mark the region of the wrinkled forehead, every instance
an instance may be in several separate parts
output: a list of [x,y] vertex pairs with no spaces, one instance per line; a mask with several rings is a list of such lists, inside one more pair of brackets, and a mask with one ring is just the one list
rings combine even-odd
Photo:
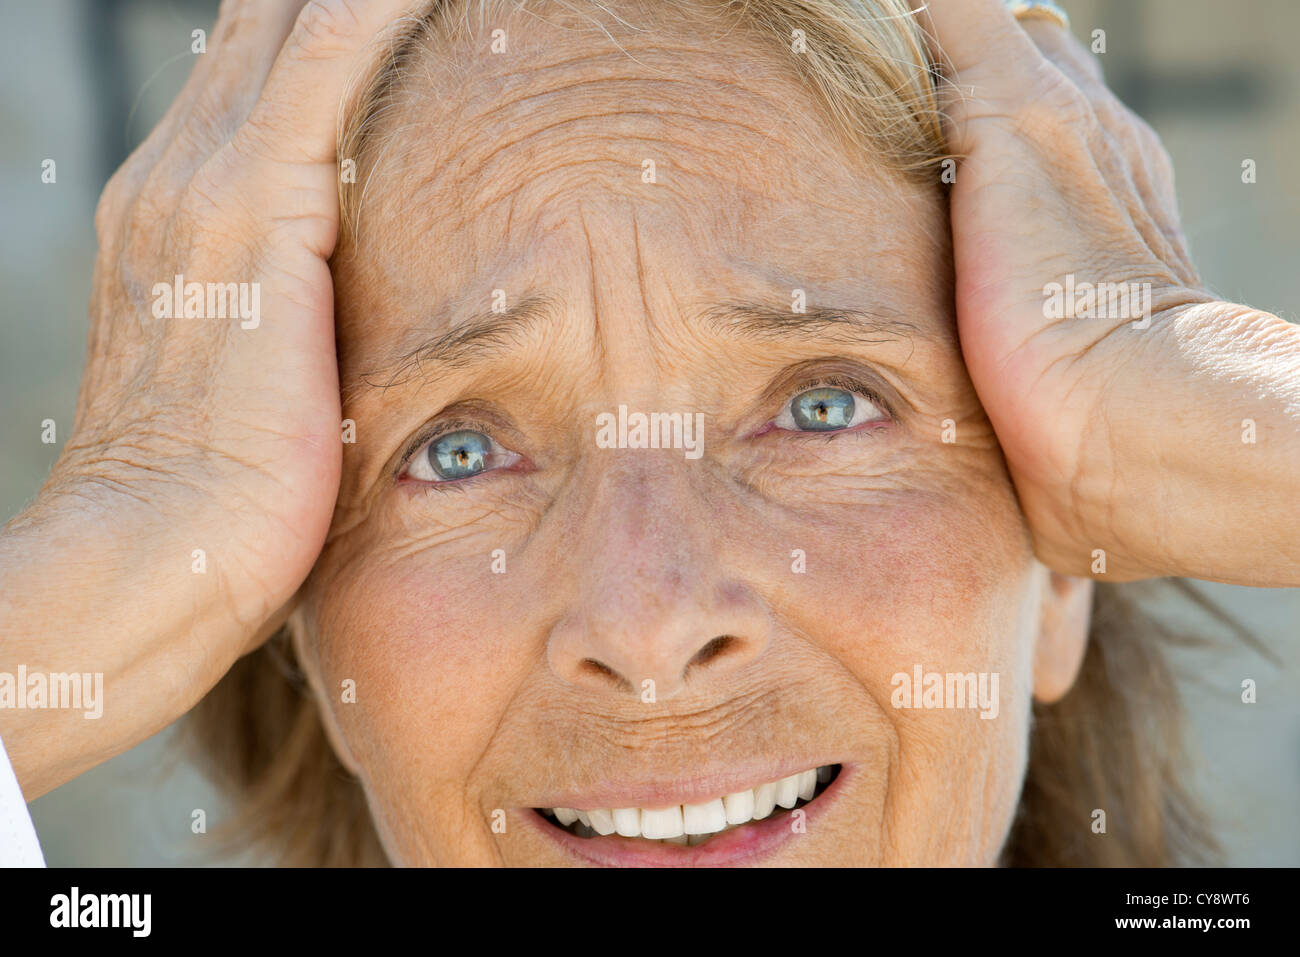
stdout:
[[775,280],[834,285],[850,274],[918,269],[933,275],[947,253],[943,210],[938,192],[919,187],[845,142],[822,102],[791,66],[785,45],[747,24],[623,4],[617,14],[596,19],[574,6],[555,4],[467,17],[423,31],[386,66],[386,88],[368,104],[356,162],[358,182],[351,205],[358,237],[335,268],[345,287],[364,286],[366,322],[352,330],[346,295],[339,305],[345,337],[383,335],[374,313],[426,317],[446,312],[457,299],[483,299],[498,278],[527,268],[553,275],[560,264],[539,262],[631,237],[771,273]]

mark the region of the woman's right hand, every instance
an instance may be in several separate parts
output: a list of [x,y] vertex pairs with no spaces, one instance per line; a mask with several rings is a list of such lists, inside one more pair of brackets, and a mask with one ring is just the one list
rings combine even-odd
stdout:
[[[338,230],[336,127],[340,99],[378,34],[410,1],[225,0],[209,46],[162,123],[108,183],[95,216],[100,247],[95,269],[87,356],[72,433],[41,494],[0,536],[0,669],[104,673],[103,718],[37,709],[0,712],[0,731],[28,800],[164,727],[198,701],[237,659],[273,632],[318,555],[331,520],[341,469],[340,403],[334,341],[332,280],[328,265]],[[162,290],[183,283],[238,284],[250,311],[227,317],[185,318],[184,300],[168,316]]]

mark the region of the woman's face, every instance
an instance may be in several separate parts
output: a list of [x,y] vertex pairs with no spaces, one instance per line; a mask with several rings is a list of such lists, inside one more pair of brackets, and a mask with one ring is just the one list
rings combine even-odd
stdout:
[[[946,216],[940,189],[921,189],[842,145],[815,99],[774,50],[731,32],[720,46],[685,27],[603,36],[528,19],[507,22],[507,52],[492,53],[488,33],[445,45],[454,69],[419,63],[363,195],[358,248],[335,262],[345,415],[356,423],[334,526],[298,613],[299,645],[337,751],[362,779],[388,853],[401,864],[729,863],[850,864],[993,863],[1015,810],[1024,769],[1030,697],[1063,693],[1083,645],[1077,613],[1068,643],[1058,639],[1060,592],[1035,560],[998,447],[964,370],[952,312]],[[659,809],[698,804],[740,815],[754,787],[826,765],[842,770],[814,800],[687,847],[641,837],[579,837],[533,809]],[[987,697],[966,707],[896,707],[916,673],[974,673]],[[687,425],[654,447],[638,447],[637,416],[658,413]],[[618,819],[672,830],[672,816],[623,813]]]

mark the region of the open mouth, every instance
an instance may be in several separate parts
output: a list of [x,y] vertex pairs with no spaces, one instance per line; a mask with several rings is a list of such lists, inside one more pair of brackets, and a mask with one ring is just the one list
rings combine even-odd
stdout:
[[841,766],[836,764],[809,769],[784,778],[698,804],[678,805],[665,808],[578,809],[574,808],[534,808],[536,812],[552,825],[580,838],[590,838],[613,835],[684,846],[704,844],[718,835],[770,817],[779,808],[792,810],[806,806],[817,799],[838,776]]

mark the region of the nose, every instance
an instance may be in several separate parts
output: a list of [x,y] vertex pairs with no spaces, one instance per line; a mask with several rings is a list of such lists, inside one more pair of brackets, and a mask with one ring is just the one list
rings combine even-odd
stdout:
[[621,469],[600,479],[586,505],[579,540],[573,542],[570,554],[581,574],[575,601],[554,627],[547,643],[550,668],[568,684],[596,693],[633,696],[649,702],[673,697],[689,687],[699,690],[718,683],[760,655],[770,643],[771,615],[756,591],[728,571],[724,557],[734,556],[734,546],[723,551],[716,518],[682,471],[690,466],[666,463],[664,468]]

